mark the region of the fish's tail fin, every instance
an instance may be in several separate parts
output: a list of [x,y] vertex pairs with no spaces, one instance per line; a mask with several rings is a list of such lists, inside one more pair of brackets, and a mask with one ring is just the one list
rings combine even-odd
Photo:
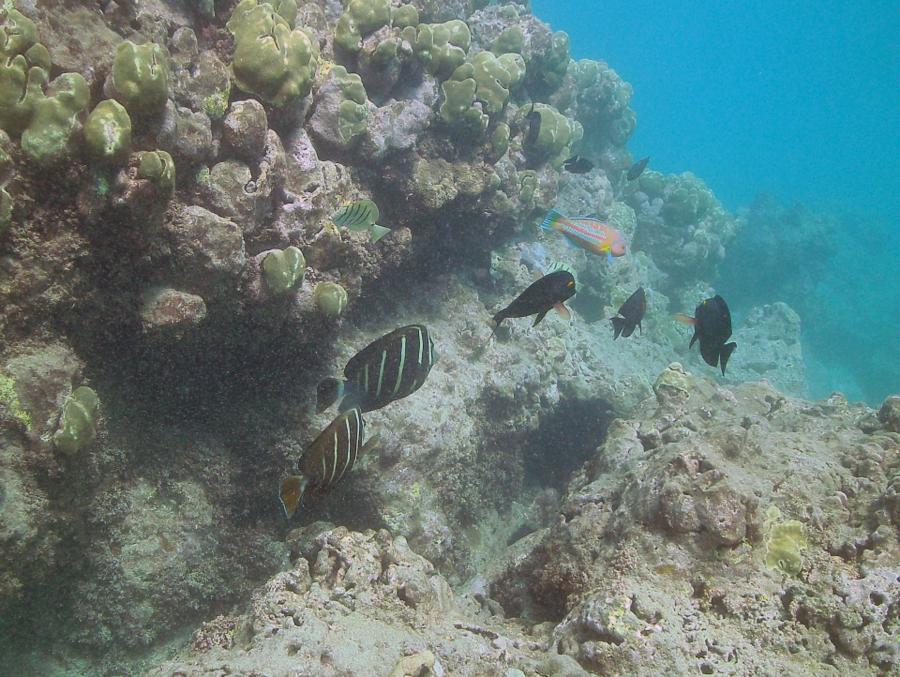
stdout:
[[283,478],[280,487],[279,496],[287,519],[291,519],[296,510],[302,502],[302,497],[308,483],[308,478],[301,476],[294,475]]
[[720,352],[720,365],[723,376],[725,375],[725,371],[727,362],[737,346],[736,342],[732,342],[723,345]]
[[345,388],[345,382],[332,377],[321,380],[317,387],[316,413],[321,413],[325,411],[344,396]]
[[372,224],[369,229],[370,235],[370,240],[373,244],[377,242],[383,237],[391,232],[391,229],[376,224]]
[[559,222],[565,218],[562,214],[555,209],[551,209],[547,214],[539,226],[542,230],[549,231],[554,231],[558,230],[557,225]]
[[614,328],[614,340],[618,338],[622,332],[624,328],[625,324],[625,320],[622,318],[617,316],[610,319]]
[[471,355],[471,359],[479,359],[484,353],[496,335],[496,333],[500,326],[500,324],[506,317],[502,310],[494,315],[492,319],[488,320],[485,320],[485,324],[491,327],[491,332],[486,340],[474,349]]

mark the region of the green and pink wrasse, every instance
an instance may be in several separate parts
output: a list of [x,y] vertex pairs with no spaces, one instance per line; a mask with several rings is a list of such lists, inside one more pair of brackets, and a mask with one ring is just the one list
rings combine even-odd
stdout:
[[540,225],[543,230],[559,232],[565,236],[571,243],[596,255],[605,256],[611,262],[613,257],[623,256],[626,252],[626,247],[624,239],[621,233],[610,225],[592,217],[567,218],[555,210],[551,210]]

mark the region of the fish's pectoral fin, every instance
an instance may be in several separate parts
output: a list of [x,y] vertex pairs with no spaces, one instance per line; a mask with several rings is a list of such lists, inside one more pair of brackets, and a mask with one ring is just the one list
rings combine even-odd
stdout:
[[534,327],[541,322],[549,311],[549,308],[545,310],[540,312],[536,317],[536,318],[531,326]]
[[383,441],[381,435],[378,433],[373,434],[375,435],[370,436],[368,440],[364,443],[363,447],[359,450],[360,456],[374,449],[375,447],[380,446]]
[[390,233],[391,229],[381,226],[377,224],[372,224],[370,228],[370,239],[373,244],[377,242],[386,235]]
[[673,316],[675,320],[683,324],[690,326],[694,326],[696,322],[695,318],[682,313],[677,313]]
[[302,497],[308,483],[308,479],[304,477],[293,475],[283,479],[280,487],[279,496],[287,519],[291,518],[300,504]]
[[554,309],[560,317],[568,321],[572,320],[571,319],[571,311],[561,302],[554,305]]

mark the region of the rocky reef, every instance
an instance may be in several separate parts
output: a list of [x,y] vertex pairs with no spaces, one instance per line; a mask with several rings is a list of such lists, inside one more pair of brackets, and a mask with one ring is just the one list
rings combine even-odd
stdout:
[[[286,674],[308,662],[330,675],[357,671],[362,657],[385,674],[475,674],[488,660],[531,675],[637,670],[638,657],[657,650],[676,669],[696,662],[702,637],[729,644],[747,664],[792,669],[791,656],[854,670],[895,665],[882,646],[895,621],[896,577],[842,584],[896,547],[896,402],[878,416],[838,399],[817,406],[790,399],[807,391],[798,317],[785,303],[760,304],[734,328],[738,347],[724,384],[765,379],[771,384],[723,389],[668,365],[676,359],[694,373],[710,372],[671,317],[710,293],[720,261],[741,226],[698,177],[650,173],[628,182],[631,88],[604,62],[570,59],[568,39],[533,16],[525,3],[250,0],[188,3],[139,0],[94,8],[51,0],[0,9],[0,630],[0,670],[28,674],[201,674],[217,661],[248,673],[276,651]],[[440,359],[420,391],[365,418],[382,442],[331,495],[286,524],[274,487],[330,418],[312,413],[317,383],[370,341],[404,323],[426,322]],[[578,279],[574,321],[509,322],[489,344],[488,318],[539,275],[562,263]],[[551,206],[571,215],[599,214],[622,232],[630,251],[611,264],[535,227]],[[608,319],[639,284],[648,290],[648,313],[637,337],[614,341]],[[335,224],[331,217],[355,200],[372,200],[388,233],[379,239]],[[726,589],[738,607],[753,585],[768,586],[755,639],[742,610],[725,613],[711,591]],[[799,453],[808,460],[782,494],[766,484]],[[561,163],[576,151],[598,160],[587,175],[567,174]],[[799,586],[786,603],[763,557]],[[355,650],[335,645],[328,626],[360,638]],[[766,442],[766,450],[748,451],[747,430]],[[707,646],[700,670],[725,656]],[[697,629],[675,622],[691,609]],[[739,571],[758,579],[730,585]],[[187,648],[182,638],[205,620]],[[803,434],[820,442],[804,453]],[[781,410],[772,420],[760,399]],[[635,604],[638,587],[653,598]]]
[[653,394],[629,418],[615,420],[602,443],[570,480],[550,524],[511,533],[511,542],[456,594],[431,564],[385,530],[358,532],[317,522],[288,535],[293,567],[259,588],[243,611],[210,620],[195,631],[191,646],[149,674],[291,674],[300,666],[315,666],[320,674],[451,675],[722,674],[890,674],[897,669],[898,542],[895,486],[900,464],[896,401],[887,402],[879,415],[836,396],[819,404],[788,398],[765,384],[745,384],[729,389],[692,375],[675,362],[658,375]]

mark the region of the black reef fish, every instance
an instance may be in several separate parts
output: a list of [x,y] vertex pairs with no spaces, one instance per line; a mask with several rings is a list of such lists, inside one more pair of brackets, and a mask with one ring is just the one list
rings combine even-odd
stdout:
[[630,337],[636,327],[640,327],[642,333],[641,322],[646,310],[646,297],[643,288],[639,287],[620,307],[616,317],[610,318],[614,328],[614,339],[618,338],[620,334],[624,337]]
[[695,309],[694,318],[681,314],[676,315],[676,319],[683,323],[694,326],[694,333],[689,344],[690,348],[699,340],[701,354],[705,362],[712,366],[720,365],[723,376],[727,362],[738,345],[734,342],[726,343],[732,332],[731,318],[729,308],[721,296],[717,295],[701,302]]
[[571,315],[563,303],[576,293],[576,288],[574,276],[566,270],[557,270],[540,278],[533,283],[505,308],[493,316],[493,321],[496,329],[506,318],[517,318],[537,315],[532,326],[538,325],[550,309],[556,309],[563,317],[567,318]]
[[524,140],[526,146],[534,146],[539,137],[542,118],[539,112],[534,109],[534,105],[532,105],[531,109],[525,118],[529,123],[529,127]]
[[307,448],[298,461],[297,466],[298,474],[289,476],[282,480],[280,488],[280,498],[286,515],[289,519],[300,504],[305,493],[324,494],[341,481],[352,469],[359,455],[370,449],[377,442],[374,438],[364,445],[364,423],[360,410],[355,408],[341,414],[330,423]]
[[647,156],[636,162],[629,168],[626,177],[628,181],[632,181],[641,176],[647,165],[651,157]]
[[577,155],[566,160],[563,164],[564,169],[570,173],[581,174],[586,173],[592,170],[594,165],[590,160],[581,156]]
[[317,408],[320,413],[341,398],[340,411],[357,407],[363,412],[373,411],[413,393],[423,385],[435,361],[434,344],[425,326],[416,324],[401,327],[372,342],[350,359],[344,370],[345,382],[331,377],[320,381],[317,392]]

